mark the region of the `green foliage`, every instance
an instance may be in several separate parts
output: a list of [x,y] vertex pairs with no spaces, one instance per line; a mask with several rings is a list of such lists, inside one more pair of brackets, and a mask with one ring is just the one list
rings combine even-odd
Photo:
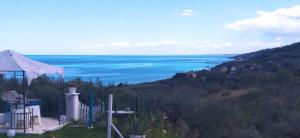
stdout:
[[[300,87],[297,85],[300,84],[299,72],[300,64],[300,42],[293,45],[246,55],[239,56],[242,60],[225,63],[214,68],[210,71],[201,71],[197,72],[197,79],[189,78],[185,73],[176,74],[173,78],[152,83],[129,86],[125,86],[119,89],[120,93],[126,91],[123,96],[126,96],[127,92],[134,93],[144,104],[139,105],[139,109],[152,109],[144,111],[153,112],[153,109],[159,110],[168,116],[168,120],[176,130],[186,137],[229,137],[233,138],[248,137],[300,137],[299,131],[300,127],[294,122],[298,122],[300,117],[299,112],[300,106]],[[218,69],[225,67],[229,68],[233,66],[238,70],[234,72],[222,72]]]

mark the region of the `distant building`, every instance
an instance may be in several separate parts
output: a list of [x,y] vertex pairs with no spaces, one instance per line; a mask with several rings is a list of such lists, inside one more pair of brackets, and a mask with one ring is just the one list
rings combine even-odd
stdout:
[[232,66],[230,69],[230,73],[236,73],[237,69],[237,67],[236,66]]
[[195,72],[190,72],[186,73],[187,76],[192,78],[196,78],[197,77],[197,73]]
[[228,68],[226,67],[222,67],[222,69],[221,67],[219,71],[223,73],[227,72],[228,70]]

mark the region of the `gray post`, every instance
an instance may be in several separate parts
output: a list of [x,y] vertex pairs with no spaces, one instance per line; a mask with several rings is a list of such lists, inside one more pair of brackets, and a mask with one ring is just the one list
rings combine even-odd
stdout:
[[94,108],[94,100],[92,91],[90,91],[89,94],[89,119],[88,128],[93,128],[93,122],[94,118],[93,120]]
[[24,133],[26,133],[26,122],[27,124],[25,114],[26,109],[25,111],[26,103],[25,102],[26,98],[25,85],[25,71],[22,71],[22,83],[23,87],[22,85],[23,95],[23,120],[24,118],[23,122],[24,124],[23,125],[24,129]]
[[111,130],[112,128],[112,109],[113,99],[113,95],[111,94],[109,94],[109,99],[108,103],[109,101],[108,106],[108,115],[107,130],[107,138],[111,138],[112,136]]

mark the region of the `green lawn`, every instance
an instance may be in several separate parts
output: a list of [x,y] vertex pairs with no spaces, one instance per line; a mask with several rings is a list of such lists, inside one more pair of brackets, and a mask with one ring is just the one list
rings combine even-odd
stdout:
[[[106,136],[106,132],[105,128],[95,128],[91,129],[83,128],[76,128],[68,126],[66,126],[66,127],[60,130],[53,132],[48,132],[43,135],[38,136],[34,135],[28,135],[24,136],[18,135],[14,138],[105,138]],[[6,138],[6,136],[4,135],[0,135],[0,138]]]
[[[48,132],[42,135],[18,135],[14,138],[106,138],[106,129],[104,128],[99,127],[91,129],[75,127],[66,126],[66,127],[60,130],[53,132]],[[181,137],[177,135],[172,133],[162,133],[159,129],[155,129],[148,132],[148,137],[151,138],[179,138]],[[0,138],[8,138],[4,135],[0,135]]]

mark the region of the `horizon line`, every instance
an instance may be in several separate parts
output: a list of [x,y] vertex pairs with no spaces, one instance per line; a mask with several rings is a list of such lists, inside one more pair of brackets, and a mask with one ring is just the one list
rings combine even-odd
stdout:
[[238,53],[234,54],[179,54],[177,55],[173,54],[175,55],[169,54],[164,54],[158,55],[160,54],[154,55],[149,55],[151,54],[147,55],[149,54],[141,55],[135,55],[137,54],[131,55],[128,54],[124,55],[126,54],[122,55],[124,54],[116,55],[112,55],[96,54],[63,54],[65,55],[61,54],[23,54],[26,56],[206,56],[217,55],[215,56],[221,55],[219,56],[224,55],[236,55],[245,54],[243,53]]

